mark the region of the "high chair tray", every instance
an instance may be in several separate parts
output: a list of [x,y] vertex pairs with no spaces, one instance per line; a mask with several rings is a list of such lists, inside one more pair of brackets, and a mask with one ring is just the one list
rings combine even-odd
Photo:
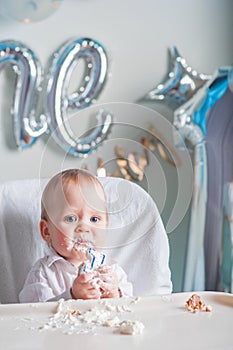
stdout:
[[[87,301],[82,300],[74,301],[41,303],[33,304],[16,304],[0,305],[0,348],[5,350],[12,349],[32,350],[47,349],[93,349],[97,350],[110,349],[164,349],[196,349],[221,349],[228,350],[233,349],[233,295],[227,293],[209,292],[194,292],[201,297],[205,304],[212,307],[212,312],[200,311],[193,313],[186,311],[185,304],[193,293],[178,293],[167,296],[160,296],[136,298],[107,299]],[[137,321],[133,328],[140,334],[120,334],[124,326],[120,323],[124,320],[128,322]],[[144,329],[140,328],[143,323]]]

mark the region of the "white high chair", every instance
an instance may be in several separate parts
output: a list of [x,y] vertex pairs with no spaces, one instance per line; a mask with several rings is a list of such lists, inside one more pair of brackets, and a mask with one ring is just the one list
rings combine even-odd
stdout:
[[[170,293],[172,287],[168,263],[169,257],[168,239],[157,208],[150,196],[136,184],[119,178],[106,177],[99,179],[103,185],[107,196],[109,215],[109,229],[107,235],[106,253],[118,262],[126,272],[128,276],[128,280],[132,282],[134,287],[134,295],[143,295],[166,294]],[[39,233],[40,207],[41,195],[48,179],[33,179],[7,182],[0,184],[0,303],[17,303],[19,293],[23,286],[27,274],[34,263],[40,258],[46,254],[47,248]]]

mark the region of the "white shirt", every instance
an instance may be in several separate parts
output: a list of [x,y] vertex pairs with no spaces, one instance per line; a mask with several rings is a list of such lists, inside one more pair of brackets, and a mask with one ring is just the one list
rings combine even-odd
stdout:
[[[54,301],[63,298],[66,300],[72,298],[70,291],[74,280],[77,276],[78,272],[77,268],[71,263],[59,255],[51,248],[50,254],[38,260],[30,271],[27,277],[23,288],[19,295],[19,299],[21,303],[34,302]],[[132,296],[133,292],[132,284],[127,280],[127,276],[123,269],[117,264],[113,264],[112,268],[117,274],[119,288],[123,296]]]

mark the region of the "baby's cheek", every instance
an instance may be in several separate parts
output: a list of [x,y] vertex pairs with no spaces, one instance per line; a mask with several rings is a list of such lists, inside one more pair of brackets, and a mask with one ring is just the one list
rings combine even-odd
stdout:
[[59,244],[63,249],[64,247],[67,251],[71,251],[73,249],[74,243],[69,239],[65,238],[61,238],[59,241]]
[[103,232],[103,230],[98,230],[97,232],[96,230],[95,239],[96,246],[100,247],[100,248],[105,246],[106,238],[106,234],[107,233]]
[[73,248],[73,244],[69,242],[67,244],[67,242],[63,244],[61,244],[67,251],[71,251]]

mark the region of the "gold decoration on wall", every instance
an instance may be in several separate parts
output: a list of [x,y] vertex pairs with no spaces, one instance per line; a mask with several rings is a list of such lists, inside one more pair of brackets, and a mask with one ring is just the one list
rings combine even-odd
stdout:
[[144,147],[152,152],[156,151],[157,150],[162,159],[171,165],[175,167],[180,167],[182,163],[182,162],[179,155],[175,148],[171,146],[165,137],[162,133],[158,131],[152,123],[148,123],[147,132],[148,130],[148,138],[144,137],[141,138],[141,142]]
[[117,157],[116,162],[119,168],[120,172],[123,176],[125,179],[137,181],[141,182],[143,180],[145,167],[148,165],[148,161],[147,157],[143,154],[135,152],[130,152],[127,157],[123,150],[120,146],[116,146],[115,149],[115,153]]
[[[122,177],[125,179],[132,181],[140,182],[143,180],[145,167],[148,166],[148,157],[143,154],[135,152],[130,152],[126,157],[124,150],[120,146],[116,146],[114,150],[115,150],[116,157],[115,161],[118,167],[112,174],[108,172],[103,158],[99,157],[97,161],[97,166],[96,175],[99,177],[104,177],[108,176],[115,177]],[[81,168],[88,170],[87,164],[83,164]]]
[[[114,150],[116,158],[114,160],[117,166],[117,168],[113,173],[109,173],[106,167],[106,163],[103,158],[99,157],[97,161],[97,166],[96,175],[99,177],[104,177],[108,176],[117,177],[122,177],[127,180],[138,182],[142,182],[144,177],[145,169],[149,164],[149,152],[155,153],[153,152],[157,151],[160,156],[163,160],[169,164],[174,167],[181,167],[181,160],[175,147],[171,146],[165,136],[156,129],[152,123],[149,123],[147,127],[147,132],[146,136],[142,136],[140,141],[142,146],[142,152],[137,152],[131,151],[127,155],[123,148],[118,145],[114,146]],[[87,165],[85,164],[81,167],[87,169]]]

